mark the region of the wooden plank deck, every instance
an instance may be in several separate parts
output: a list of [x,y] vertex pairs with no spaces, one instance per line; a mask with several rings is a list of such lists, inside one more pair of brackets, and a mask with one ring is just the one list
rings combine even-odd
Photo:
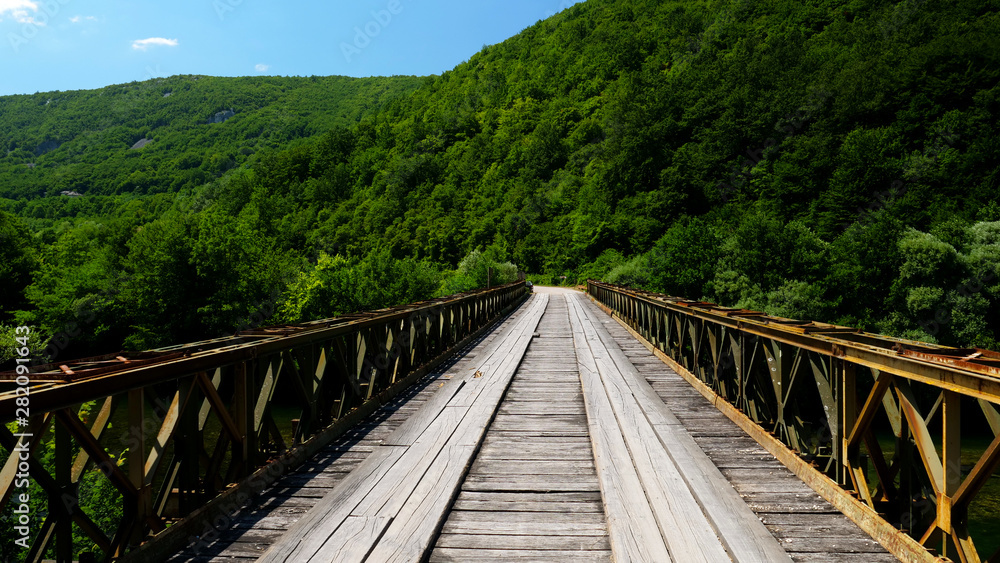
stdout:
[[582,294],[565,291],[534,296],[446,374],[439,374],[365,423],[251,505],[205,548],[176,555],[171,561],[483,561],[746,561],[892,561],[896,560],[800,481]]
[[538,328],[539,337],[533,340],[503,402],[443,527],[428,561],[432,563],[478,561],[610,562],[611,554],[606,524],[592,451],[579,376],[577,371],[572,336],[567,329],[569,323],[567,303],[562,296],[553,295]]

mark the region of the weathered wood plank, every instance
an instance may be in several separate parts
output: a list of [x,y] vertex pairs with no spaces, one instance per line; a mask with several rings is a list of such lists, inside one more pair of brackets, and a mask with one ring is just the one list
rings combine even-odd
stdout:
[[522,432],[547,431],[554,431],[561,430],[569,434],[579,432],[580,428],[580,424],[586,417],[581,417],[568,420],[559,418],[557,414],[551,417],[524,416],[516,419],[508,416],[499,417],[493,423],[492,428],[498,431]]
[[[458,498],[452,507],[452,511],[479,511],[492,513],[499,512],[516,512],[520,511],[529,512],[585,513],[598,513],[603,517],[603,506],[599,501],[583,502],[534,501],[468,500]],[[606,525],[603,529],[606,535]]]
[[[480,450],[429,560],[452,560],[451,554],[459,553],[467,560],[490,560],[496,547],[504,560],[531,561],[589,561],[591,554],[602,554],[601,561],[609,560],[610,550],[578,376],[574,369],[575,357],[572,338],[551,339],[541,347],[537,337],[531,344]],[[565,300],[553,298],[538,328],[539,334],[551,334],[553,330],[566,330],[567,312]],[[541,549],[546,556],[537,557]]]
[[577,359],[577,367],[580,374],[599,481],[605,505],[610,540],[615,562],[645,561],[672,561],[660,530],[656,527],[654,514],[647,500],[638,474],[633,464],[626,461],[631,459],[627,446],[618,426],[610,400],[597,372],[596,361],[588,346],[581,321],[571,307],[571,320]]
[[[604,550],[609,549],[609,543],[606,535],[574,534],[567,533],[539,534],[529,534],[517,531],[512,533],[500,534],[480,534],[452,533],[442,534],[438,543],[438,548],[460,548],[485,550],[494,549],[519,550],[566,550],[581,551]],[[574,556],[569,556],[562,561],[578,561]],[[511,560],[522,561],[521,557],[511,557]]]
[[822,536],[817,534],[812,536],[791,536],[782,538],[782,543],[789,552],[832,553],[885,553],[884,548],[872,539],[855,536]]
[[733,487],[740,495],[751,493],[784,493],[805,494],[812,493],[812,489],[800,481],[786,479],[776,480],[770,481],[744,482],[734,482]]
[[517,446],[505,445],[493,445],[482,448],[479,454],[480,459],[534,460],[545,460],[549,459],[560,460],[581,460],[592,459],[593,455],[588,451],[569,445],[557,447],[552,447],[542,444],[521,443]]
[[468,465],[474,452],[474,446],[462,445],[449,445],[428,472],[425,479],[421,479],[413,493],[399,511],[395,519],[371,551],[369,561],[405,563],[422,559],[432,544],[436,532],[443,522],[448,508],[460,484],[461,477]]
[[[471,463],[473,455],[482,442],[488,422],[494,417],[501,400],[530,342],[531,335],[541,318],[547,299],[538,299],[539,303],[526,314],[526,320],[516,338],[507,349],[502,345],[487,361],[491,367],[498,365],[492,374],[483,368],[484,376],[470,380],[455,396],[446,408],[454,408],[467,402],[461,399],[464,392],[479,383],[482,388],[469,403],[467,413],[429,468],[417,481],[412,493],[395,511],[382,509],[381,513],[394,514],[395,519],[371,550],[370,561],[406,562],[419,560],[426,554],[461,484],[461,478]],[[493,364],[497,354],[505,354],[497,364]],[[422,437],[417,439],[414,446],[421,445]],[[436,442],[435,438],[428,438],[428,442]]]
[[802,535],[795,531],[800,529],[807,530],[816,530],[820,534],[827,530],[836,533],[847,529],[856,530],[856,526],[839,513],[811,514],[777,513],[761,513],[760,517],[763,523],[773,530],[789,535]]
[[516,438],[523,437],[551,437],[555,438],[568,437],[587,437],[587,432],[582,430],[573,432],[565,430],[560,430],[556,429],[552,430],[539,429],[537,430],[497,430],[496,432],[499,437],[506,437],[508,436]]
[[547,492],[543,493],[537,492],[478,492],[462,491],[457,500],[480,501],[487,500],[503,502],[601,502],[602,498],[598,489],[592,491],[574,492]]
[[523,512],[505,512],[489,513],[460,511],[449,517],[448,525],[487,524],[528,524],[540,526],[557,525],[584,525],[603,525],[605,520],[602,514],[560,514],[556,513],[550,514]]
[[[514,514],[539,515],[530,522],[467,522],[457,523],[449,521],[442,530],[442,533],[461,534],[490,535],[543,536],[591,536],[598,537],[607,542],[606,526],[602,517],[600,523],[590,523],[570,522],[560,523],[550,522],[544,517],[563,514],[548,512],[518,512]],[[592,513],[575,513],[571,516],[587,515]],[[496,516],[504,513],[491,513]]]
[[361,562],[365,559],[370,549],[371,542],[370,538],[380,536],[391,521],[389,517],[348,516],[326,542],[309,560],[316,563],[333,561],[346,563]]
[[793,561],[799,563],[898,563],[898,559],[887,552],[879,553],[831,553],[797,552],[792,554]]
[[613,366],[608,366],[610,376],[616,369],[625,388],[622,393],[630,392],[671,460],[676,464],[678,474],[690,491],[712,527],[722,540],[730,556],[737,561],[789,561],[785,552],[702,450],[632,365],[609,333],[597,323],[591,309],[579,307],[589,319],[595,336],[599,338]]
[[430,563],[454,563],[477,562],[507,563],[511,561],[538,563],[608,563],[610,559],[609,552],[605,551],[550,550],[546,549],[534,550],[525,550],[464,548],[437,548],[430,559]]
[[578,393],[573,394],[569,393],[538,393],[516,392],[508,395],[512,401],[537,402],[547,403],[554,402],[559,402],[572,401],[579,397]]
[[[589,374],[593,386],[584,385],[588,393],[606,394],[613,417],[600,422],[618,431],[631,455],[616,457],[619,464],[630,458],[658,528],[674,561],[725,561],[728,556],[713,527],[685,482],[674,462],[666,452],[611,355],[606,344],[601,342],[594,322],[576,300],[571,299],[570,304],[574,333],[581,341],[577,346],[578,360],[581,364],[581,375],[585,374],[583,364],[592,363],[596,372]],[[632,494],[633,499],[642,498]]]
[[528,446],[549,447],[556,448],[562,445],[577,449],[589,447],[590,441],[587,437],[567,437],[563,438],[555,437],[538,437],[528,436],[506,435],[502,438],[495,434],[487,435],[484,441],[484,446],[514,446],[518,447],[522,446]]
[[473,466],[473,472],[479,472],[497,475],[533,475],[548,474],[571,475],[584,474],[588,475],[596,474],[592,460],[483,460],[479,459]]
[[383,441],[384,445],[410,446],[425,431],[464,384],[464,378],[453,378],[445,383],[420,409],[409,417],[389,436]]
[[521,416],[526,415],[543,415],[547,414],[560,415],[583,415],[585,418],[585,410],[582,404],[578,405],[567,405],[561,404],[557,405],[519,402],[510,402],[503,405],[498,412],[501,415]]
[[576,475],[570,480],[564,475],[468,475],[462,488],[471,491],[491,491],[495,490],[512,491],[578,491],[598,487],[597,474],[591,475]]
[[761,493],[755,492],[748,492],[740,495],[751,509],[758,513],[767,512],[804,513],[840,513],[816,493],[789,493],[778,496],[768,492]]
[[231,561],[235,558],[250,561],[255,561],[269,546],[269,544],[261,544],[241,541],[235,542],[229,545],[226,550],[226,558]]
[[784,469],[784,466],[769,453],[759,454],[739,454],[716,451],[709,456],[715,465],[725,474],[726,470],[731,469],[752,468]]
[[[334,529],[327,534],[313,532],[314,528],[324,522],[336,510],[350,501],[357,491],[366,491],[372,489],[403,455],[407,451],[405,447],[383,446],[363,462],[356,471],[351,473],[334,489],[325,495],[317,505],[293,525],[282,539],[276,543],[261,557],[261,561],[307,561],[315,552],[321,548]],[[336,523],[338,527],[349,514],[345,514]],[[351,504],[352,509],[357,504]]]

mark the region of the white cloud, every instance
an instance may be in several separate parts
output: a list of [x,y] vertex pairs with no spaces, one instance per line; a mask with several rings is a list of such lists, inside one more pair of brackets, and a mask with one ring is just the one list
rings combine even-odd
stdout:
[[32,0],[0,0],[0,22],[4,16],[11,16],[19,23],[45,26],[45,21],[36,20],[33,16],[29,14],[29,11],[37,13],[39,9],[38,3]]
[[29,0],[0,0],[0,13],[15,10],[28,8],[37,12],[38,6],[36,2]]
[[27,13],[27,9],[34,12],[38,12],[38,3],[31,0],[0,0],[0,17],[7,13],[15,15],[19,13]]
[[76,15],[78,16],[71,17],[70,20],[73,23],[79,23],[85,21],[97,21],[97,18],[94,16],[85,16]]
[[37,20],[32,16],[27,13],[27,11],[14,11],[12,14],[17,22],[25,24],[31,24],[41,26],[45,26],[47,22]]
[[255,67],[256,71],[262,73],[266,72],[270,69],[270,65],[264,64],[257,64]]
[[176,39],[169,39],[157,37],[133,41],[132,48],[136,50],[141,50],[145,51],[150,46],[166,46],[173,47],[178,45],[179,41]]

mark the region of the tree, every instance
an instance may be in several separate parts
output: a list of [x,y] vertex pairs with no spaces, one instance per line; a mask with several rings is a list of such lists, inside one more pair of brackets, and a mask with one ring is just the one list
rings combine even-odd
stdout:
[[705,295],[706,284],[713,278],[721,253],[721,241],[716,229],[709,221],[698,217],[685,217],[674,223],[647,254],[651,290],[693,299],[698,299]]
[[10,319],[14,311],[24,308],[27,304],[24,293],[25,288],[32,282],[32,273],[36,266],[34,237],[21,220],[6,212],[0,210],[0,297],[0,322]]
[[130,335],[125,339],[126,349],[141,350],[186,341],[197,340],[205,331],[198,326],[197,310],[204,301],[205,291],[200,287],[197,269],[192,262],[192,241],[198,238],[198,224],[195,217],[179,216],[167,216],[142,226],[128,242],[128,254],[124,261],[124,271],[126,276],[121,297],[125,304]]

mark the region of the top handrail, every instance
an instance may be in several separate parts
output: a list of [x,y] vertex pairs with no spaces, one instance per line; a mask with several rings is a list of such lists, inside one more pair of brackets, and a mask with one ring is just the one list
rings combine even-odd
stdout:
[[[128,352],[35,366],[30,369],[32,408],[40,412],[51,411],[88,401],[174,379],[187,374],[241,362],[293,347],[301,346],[420,314],[429,314],[446,306],[499,293],[524,285],[524,280],[508,284],[394,307],[289,325],[238,332],[232,336],[139,352]],[[14,420],[17,394],[13,390],[0,393],[0,423]],[[17,376],[16,371],[0,372],[0,381],[13,382]],[[110,365],[98,368],[92,366],[102,362]]]
[[976,348],[963,349],[869,333],[854,328],[810,321],[800,321],[773,316],[761,312],[723,307],[710,303],[679,298],[592,280],[588,280],[588,292],[594,294],[592,288],[620,293],[642,301],[748,333],[780,341],[813,351],[981,399],[1000,404],[1000,353]]

